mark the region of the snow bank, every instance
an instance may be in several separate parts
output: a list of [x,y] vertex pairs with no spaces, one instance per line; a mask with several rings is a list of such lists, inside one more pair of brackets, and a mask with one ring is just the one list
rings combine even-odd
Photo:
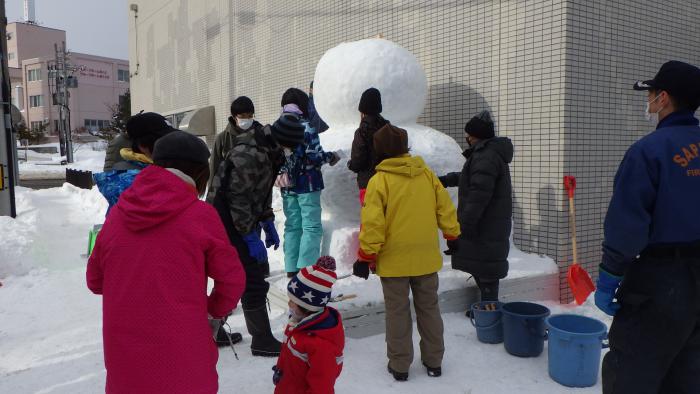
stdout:
[[[62,165],[60,161],[66,159],[58,154],[44,154],[28,151],[29,161],[20,161],[19,166],[20,180],[41,179],[65,179],[66,168],[70,168],[85,171],[102,172],[106,153],[101,146],[94,145],[99,150],[93,150],[93,144],[86,144],[79,146],[74,155],[74,163]],[[19,157],[24,158],[24,150],[20,149],[18,152]]]

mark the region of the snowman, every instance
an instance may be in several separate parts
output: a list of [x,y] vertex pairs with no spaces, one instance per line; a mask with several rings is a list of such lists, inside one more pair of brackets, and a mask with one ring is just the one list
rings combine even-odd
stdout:
[[[425,72],[414,55],[404,48],[386,39],[376,38],[341,44],[327,51],[320,60],[317,66],[314,79],[314,95],[317,111],[330,128],[321,135],[321,143],[325,151],[339,151],[343,160],[334,167],[324,166],[323,173],[325,188],[322,195],[324,238],[322,253],[334,256],[337,260],[339,272],[350,272],[353,263],[357,257],[360,214],[359,192],[356,181],[356,174],[347,169],[347,165],[354,134],[360,123],[359,101],[363,92],[370,87],[377,88],[381,93],[383,110],[382,116],[393,124],[408,131],[410,154],[421,156],[438,176],[453,171],[460,171],[464,162],[462,150],[453,138],[431,128],[417,124],[417,119],[423,110],[428,87]],[[456,191],[453,187],[450,194],[456,205]]]

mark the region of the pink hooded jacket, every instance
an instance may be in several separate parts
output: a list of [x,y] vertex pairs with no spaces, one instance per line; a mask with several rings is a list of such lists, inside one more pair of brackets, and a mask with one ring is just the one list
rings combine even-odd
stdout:
[[[217,362],[218,354],[206,314],[222,318],[235,308],[245,288],[245,274],[236,251],[230,244],[218,214],[211,206],[199,200],[193,187],[168,170],[153,165],[143,170],[136,178],[132,186],[124,192],[110,213],[98,237],[87,267],[87,285],[94,294],[103,294],[103,334],[107,393],[216,393],[218,388]],[[214,289],[207,297],[207,277],[214,279]]]

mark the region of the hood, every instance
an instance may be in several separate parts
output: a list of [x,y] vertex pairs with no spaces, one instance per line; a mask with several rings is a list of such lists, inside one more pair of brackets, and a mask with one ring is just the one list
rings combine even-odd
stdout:
[[482,141],[475,148],[474,146],[474,151],[478,151],[482,149],[487,149],[495,151],[502,159],[505,163],[509,164],[512,162],[514,154],[514,147],[511,140],[506,137],[495,137],[490,139]]
[[423,159],[419,156],[412,156],[407,154],[403,156],[383,160],[380,164],[376,166],[376,172],[384,172],[401,175],[409,177],[416,177],[423,174],[426,168],[426,165]]
[[120,154],[123,159],[128,161],[132,161],[149,164],[153,164],[153,161],[145,155],[141,153],[136,153],[130,148],[123,148],[120,150]]
[[198,200],[196,193],[191,186],[172,172],[157,166],[149,166],[137,175],[131,187],[126,190],[120,197],[116,207],[124,217],[125,224],[130,231],[139,232],[159,225],[170,220]]

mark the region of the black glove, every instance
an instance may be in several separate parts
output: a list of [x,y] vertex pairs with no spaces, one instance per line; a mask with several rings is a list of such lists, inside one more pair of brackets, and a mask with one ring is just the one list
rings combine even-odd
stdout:
[[440,176],[439,178],[438,176],[439,181],[440,181],[443,187],[447,188],[448,186],[446,184],[446,176]]
[[370,268],[369,270],[369,265],[368,263],[363,261],[357,260],[353,265],[353,275],[364,279],[367,280],[369,276]]
[[459,250],[459,246],[458,239],[453,239],[455,240],[448,240],[446,241],[448,249],[449,250],[444,251],[444,254],[450,256],[454,254]]

